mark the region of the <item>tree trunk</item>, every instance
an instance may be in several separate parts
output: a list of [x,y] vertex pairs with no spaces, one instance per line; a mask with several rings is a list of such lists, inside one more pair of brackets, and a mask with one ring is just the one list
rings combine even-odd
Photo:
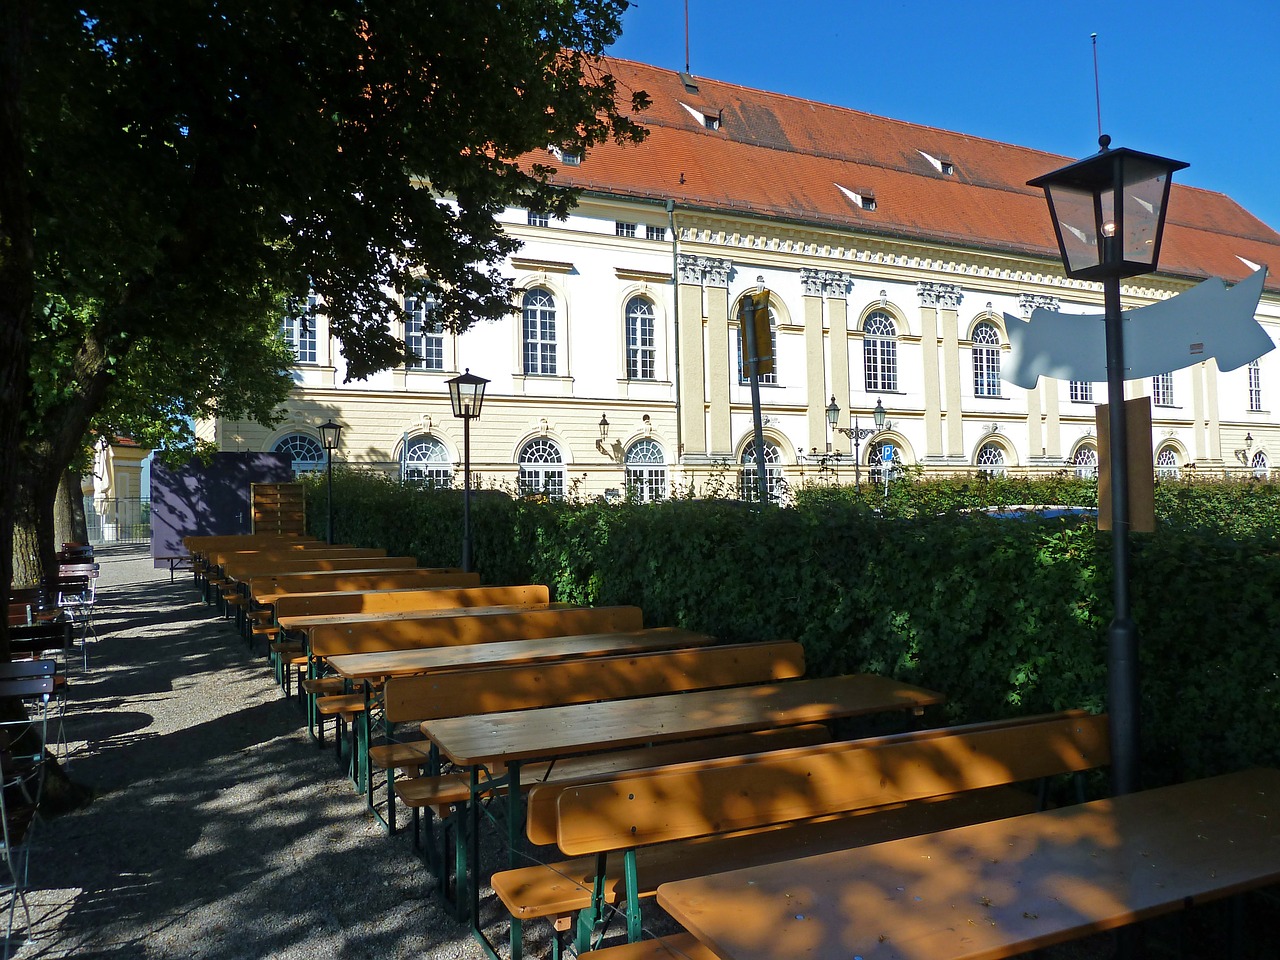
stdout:
[[56,548],[66,542],[81,543],[89,542],[82,490],[82,477],[78,471],[69,469],[64,472],[60,482],[55,506],[54,523],[54,543]]
[[34,250],[28,165],[24,143],[21,92],[28,61],[33,9],[27,0],[7,0],[0,4],[0,452],[0,573],[0,602],[6,615],[0,619],[0,655],[8,661],[8,602],[13,573],[12,560],[13,495],[18,479],[17,451],[24,433],[34,289]]
[[27,586],[39,585],[50,574],[56,571],[56,553],[54,527],[54,508],[59,470],[51,476],[46,476],[50,471],[29,471],[20,478],[13,502],[14,511],[13,538],[13,577],[16,584]]

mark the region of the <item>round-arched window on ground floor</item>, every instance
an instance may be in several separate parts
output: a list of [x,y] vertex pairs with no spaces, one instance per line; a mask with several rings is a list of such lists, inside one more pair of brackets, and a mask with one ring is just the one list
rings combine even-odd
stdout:
[[663,499],[667,496],[667,475],[664,452],[660,444],[647,437],[634,442],[627,448],[625,456],[626,486],[629,496],[641,502],[650,502]]
[[1087,444],[1082,444],[1076,451],[1072,460],[1075,477],[1087,479],[1097,479],[1099,460],[1096,448]]
[[451,487],[453,480],[453,472],[451,460],[447,449],[443,442],[431,435],[419,435],[412,438],[406,443],[402,463],[402,479],[407,482],[414,482],[435,487]]
[[292,468],[295,476],[324,468],[325,462],[325,452],[319,441],[313,437],[302,433],[291,433],[280,438],[273,447],[273,452],[288,454],[292,459]]
[[1155,472],[1157,477],[1170,478],[1177,478],[1179,474],[1179,467],[1177,454],[1174,448],[1166,445],[1160,448],[1155,458]]
[[1006,471],[1006,457],[1004,448],[997,442],[987,442],[979,449],[976,460],[976,464],[982,472],[992,475],[1003,475]]
[[542,495],[554,499],[562,499],[565,492],[565,473],[563,455],[558,445],[550,439],[540,437],[529,440],[521,449],[519,455],[518,489],[521,495],[530,496]]
[[[782,472],[782,457],[779,448],[774,444],[766,440],[764,444],[764,455],[766,491],[768,498],[772,501],[780,500],[785,492],[785,483]],[[757,466],[755,439],[751,439],[743,450],[741,461],[740,497],[745,500],[754,501],[759,500],[758,489],[759,482]]]

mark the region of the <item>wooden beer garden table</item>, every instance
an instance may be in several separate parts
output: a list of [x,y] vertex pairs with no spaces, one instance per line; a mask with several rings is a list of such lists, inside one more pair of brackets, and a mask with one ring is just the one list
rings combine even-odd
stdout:
[[[943,703],[944,695],[882,676],[849,675],[726,689],[719,689],[433,720],[421,723],[421,731],[448,759],[470,771],[470,867],[474,875],[479,870],[480,796],[497,789],[506,788],[509,866],[515,868],[520,858],[523,820],[521,808],[520,769],[524,761],[558,759],[600,751],[833,720],[899,710],[920,714],[926,706]],[[471,932],[488,952],[494,950],[479,927],[479,882],[469,881]],[[513,952],[521,938],[521,921],[511,920]],[[505,765],[503,775],[482,777],[482,771],[492,772]],[[465,878],[457,878],[460,895]]]
[[999,960],[1280,881],[1280,770],[1253,770],[827,854],[660,885],[657,902],[721,960],[795,960],[799,958],[878,960]]
[[712,636],[676,628],[653,628],[642,630],[508,641],[457,646],[386,651],[341,655],[328,658],[329,667],[337,674],[352,682],[386,679],[441,671],[523,663],[531,663],[614,654],[704,646],[716,642]]

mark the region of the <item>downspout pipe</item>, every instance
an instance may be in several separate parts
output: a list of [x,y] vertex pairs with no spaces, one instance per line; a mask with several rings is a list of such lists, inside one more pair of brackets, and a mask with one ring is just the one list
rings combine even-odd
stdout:
[[674,215],[675,203],[673,199],[667,199],[665,206],[668,217],[672,249],[673,330],[674,344],[673,352],[676,420],[676,463],[682,463],[684,447],[682,435],[682,420],[680,362],[680,297],[678,273],[678,240]]

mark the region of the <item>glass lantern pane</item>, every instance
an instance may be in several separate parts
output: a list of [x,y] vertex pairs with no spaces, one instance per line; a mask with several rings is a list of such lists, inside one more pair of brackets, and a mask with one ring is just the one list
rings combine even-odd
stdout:
[[1063,184],[1053,184],[1046,187],[1057,224],[1060,244],[1068,272],[1073,272],[1099,265],[1100,259],[1095,213],[1094,197],[1091,191]]
[[1124,196],[1123,220],[1124,230],[1124,259],[1132,263],[1152,264],[1157,256],[1157,232],[1168,187],[1168,168],[1139,158],[1127,158],[1123,166]]

